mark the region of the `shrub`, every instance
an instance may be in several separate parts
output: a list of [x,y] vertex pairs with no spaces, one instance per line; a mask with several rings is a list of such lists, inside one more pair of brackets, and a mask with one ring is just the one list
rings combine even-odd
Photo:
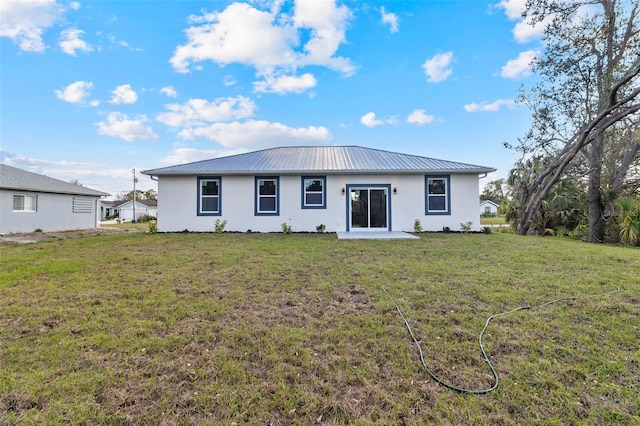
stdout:
[[145,215],[142,215],[137,218],[137,222],[144,223],[144,222],[148,222],[156,220],[156,217],[147,214],[143,214]]
[[326,228],[324,224],[319,224],[321,225],[316,226],[316,232],[319,233],[324,233]]
[[461,228],[461,231],[464,233],[470,232],[471,231],[471,227],[473,223],[474,222],[468,221],[470,222],[462,223],[460,224]]
[[220,219],[216,219],[214,226],[214,229],[216,234],[220,234],[223,233],[227,223],[227,220],[221,221]]
[[446,226],[443,227],[443,232],[445,233],[449,233],[450,231],[450,227]]
[[625,197],[618,200],[618,206],[621,210],[620,219],[620,238],[622,242],[634,245],[640,245],[640,202],[637,201],[631,198]]
[[157,233],[157,221],[153,220],[148,222],[148,232],[154,234],[152,233]]
[[491,234],[492,232],[492,231],[491,227],[487,226],[486,226],[482,228],[482,232],[485,234]]
[[416,219],[414,223],[414,233],[421,233],[423,230],[421,223],[422,222],[418,219]]
[[282,232],[286,234],[291,234],[292,232],[292,228],[290,225],[285,222],[284,222],[281,224]]

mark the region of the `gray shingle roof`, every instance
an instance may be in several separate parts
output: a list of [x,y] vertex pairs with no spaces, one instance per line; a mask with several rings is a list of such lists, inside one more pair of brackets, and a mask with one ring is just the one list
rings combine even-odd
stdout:
[[141,173],[154,176],[208,174],[258,174],[265,173],[294,174],[303,173],[307,174],[382,173],[463,173],[476,174],[494,172],[495,168],[436,159],[356,146],[304,146],[302,147],[281,147],[166,167],[142,171]]
[[56,179],[9,166],[4,164],[0,164],[0,189],[7,189],[40,192],[78,195],[99,196],[107,196],[111,194],[66,182]]

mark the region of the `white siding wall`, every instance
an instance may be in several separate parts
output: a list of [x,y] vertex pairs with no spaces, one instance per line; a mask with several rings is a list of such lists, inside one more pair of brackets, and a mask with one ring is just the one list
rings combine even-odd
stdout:
[[[73,213],[72,208],[73,195],[0,190],[0,234],[24,232],[32,232],[38,229],[46,231],[95,228],[100,226],[99,217],[100,213],[98,197],[77,196],[75,197],[92,200],[91,213]],[[24,195],[37,195],[37,212],[13,211],[13,194]]]
[[[197,180],[196,176],[186,177],[160,176],[158,184],[158,231],[163,232],[179,232],[185,230],[196,232],[213,232],[216,219],[227,220],[226,230],[245,232],[249,229],[255,232],[280,232],[283,221],[291,226],[294,232],[315,232],[317,225],[324,224],[327,232],[345,231],[347,227],[347,204],[348,194],[343,195],[342,190],[348,184],[377,184],[390,185],[392,190],[389,196],[391,203],[391,228],[395,231],[413,231],[415,219],[420,219],[424,231],[441,231],[445,225],[453,231],[460,230],[460,223],[473,222],[472,229],[479,230],[479,187],[477,175],[450,175],[451,215],[425,215],[425,175],[327,175],[326,209],[301,209],[301,175],[291,176],[280,176],[279,199],[279,216],[255,216],[255,176],[223,176],[221,184],[221,216],[197,216]],[[397,187],[397,195],[393,194],[393,187]]]

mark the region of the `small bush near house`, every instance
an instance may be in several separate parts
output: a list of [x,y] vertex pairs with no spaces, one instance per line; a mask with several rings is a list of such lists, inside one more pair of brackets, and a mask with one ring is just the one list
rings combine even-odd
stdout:
[[482,228],[482,232],[485,234],[491,234],[492,232],[492,231],[491,227],[487,226],[486,226]]
[[284,222],[281,224],[282,232],[286,234],[291,234],[292,232],[292,228],[290,225],[285,222]]
[[414,233],[421,233],[423,230],[421,223],[422,222],[418,219],[416,219],[414,223]]
[[317,233],[324,233],[326,228],[324,224],[319,224],[321,225],[316,226],[316,229]]
[[148,233],[157,233],[157,221],[153,220],[155,221],[149,221],[148,224]]
[[221,221],[220,219],[216,219],[215,223],[214,224],[214,229],[216,234],[220,234],[223,233],[227,223],[227,220]]
[[461,228],[461,230],[463,233],[467,233],[471,231],[471,227],[473,223],[474,222],[468,221],[470,222],[462,223],[460,224]]

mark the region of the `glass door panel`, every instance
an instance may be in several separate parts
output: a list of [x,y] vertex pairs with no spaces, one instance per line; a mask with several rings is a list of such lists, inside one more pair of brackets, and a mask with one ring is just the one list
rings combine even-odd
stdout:
[[369,215],[368,211],[369,207],[369,194],[368,190],[351,189],[351,228],[369,228]]
[[370,195],[370,228],[387,228],[387,207],[386,190],[382,189],[369,189]]
[[363,188],[359,189],[350,189],[350,207],[351,229],[356,230],[383,230],[388,228],[388,190],[384,188],[380,189],[376,188]]

